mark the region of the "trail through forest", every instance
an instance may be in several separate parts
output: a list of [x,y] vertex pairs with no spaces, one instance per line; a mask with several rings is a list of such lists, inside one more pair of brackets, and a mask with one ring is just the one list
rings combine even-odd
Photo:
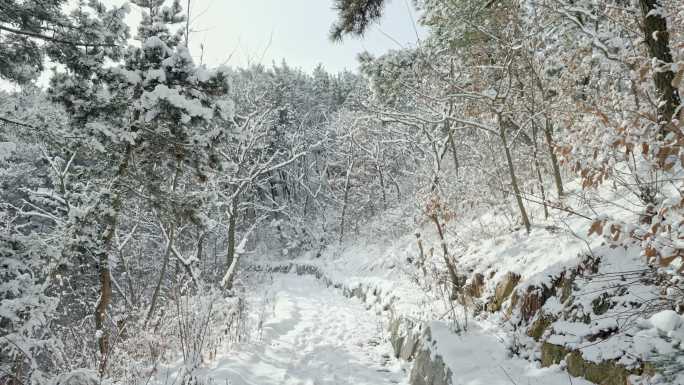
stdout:
[[399,362],[392,356],[390,343],[383,339],[381,317],[365,309],[361,302],[344,297],[337,291],[326,288],[313,278],[287,275],[277,275],[273,284],[275,295],[271,316],[264,322],[262,340],[251,346],[243,346],[235,351],[229,351],[217,358],[209,368],[204,369],[200,375],[213,380],[215,384],[248,385],[290,385],[393,384],[404,383],[409,376],[402,371]]

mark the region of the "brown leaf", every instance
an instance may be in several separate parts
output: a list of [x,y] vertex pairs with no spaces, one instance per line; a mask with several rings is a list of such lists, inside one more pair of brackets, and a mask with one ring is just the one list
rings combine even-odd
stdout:
[[657,223],[652,226],[651,227],[650,231],[652,234],[656,234],[657,233],[659,228],[660,228],[660,224],[658,223]]
[[621,233],[621,226],[614,224],[610,228],[612,236],[612,239],[614,242],[618,241]]
[[601,235],[603,232],[603,227],[604,225],[602,221],[598,220],[597,220],[592,223],[592,224],[589,229],[588,236],[590,236],[593,234]]

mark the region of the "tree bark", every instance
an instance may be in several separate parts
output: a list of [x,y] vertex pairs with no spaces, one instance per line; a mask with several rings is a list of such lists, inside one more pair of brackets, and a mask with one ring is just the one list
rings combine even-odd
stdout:
[[[454,138],[452,127],[453,122],[449,119],[446,119],[444,123],[444,128],[448,136],[448,141],[452,151],[453,159],[456,176],[457,180],[459,176],[459,163],[457,153],[457,149]],[[454,61],[452,58],[450,61],[450,66],[449,77],[450,81],[454,78],[455,72],[455,68]],[[454,101],[450,99],[447,113],[449,118],[453,114],[454,106]]]
[[513,188],[517,203],[523,223],[528,234],[531,230],[531,224],[524,205],[518,183],[512,158],[508,144],[504,127],[502,123],[500,114],[497,114],[499,125],[499,132],[505,152],[512,186]]
[[231,265],[235,256],[235,237],[237,217],[237,201],[239,197],[235,196],[231,204],[231,209],[229,221],[228,234],[228,240],[226,260],[226,268],[230,268]]
[[454,166],[457,179],[459,175],[459,163],[457,155],[457,150],[455,142],[453,135],[453,131],[449,127],[448,135],[448,139],[452,152],[454,162]]
[[[106,366],[106,358],[109,347],[109,340],[108,332],[104,330],[104,321],[106,317],[106,311],[111,301],[112,294],[111,281],[111,275],[108,260],[108,253],[104,252],[98,257],[99,267],[100,297],[96,305],[95,318],[95,325],[97,332],[97,340],[99,349],[101,356],[100,371],[103,372]],[[106,242],[111,242],[111,240],[106,240]]]
[[660,98],[660,103],[658,107],[658,120],[659,126],[658,137],[661,139],[665,137],[668,131],[668,127],[674,116],[675,112],[680,105],[681,101],[677,88],[673,86],[674,74],[670,66],[673,62],[672,56],[669,44],[669,34],[667,26],[667,22],[662,13],[657,10],[661,9],[660,0],[639,0],[643,18],[643,30],[645,37],[645,41],[651,57],[655,58],[659,61],[659,65],[654,69],[654,82]]
[[544,133],[545,139],[547,144],[552,165],[554,180],[556,187],[559,199],[564,195],[564,191],[563,186],[558,159],[555,150],[555,145],[553,141],[551,125],[547,117],[544,128]]
[[[98,264],[98,272],[100,284],[100,296],[96,305],[94,315],[95,327],[97,331],[97,341],[99,350],[101,357],[99,372],[103,373],[106,367],[107,360],[106,359],[109,348],[109,336],[104,326],[107,308],[111,302],[112,294],[112,286],[111,273],[109,263],[109,255],[111,251],[114,237],[122,204],[119,191],[114,191],[110,202],[111,206],[111,210],[104,214],[103,221],[106,225],[102,238],[102,246],[96,257]],[[124,156],[119,166],[115,179],[120,179],[124,177],[128,171],[129,163],[132,151],[132,145],[127,145]],[[114,183],[112,189],[116,188]]]
[[[152,297],[150,306],[145,320],[144,327],[146,327],[154,312],[155,308],[161,289],[170,257],[173,249],[173,244],[175,236],[175,223],[172,222],[170,226],[168,238],[168,243],[163,262],[159,278]],[[181,174],[181,160],[177,159],[175,171],[171,184],[171,194],[176,191],[178,180]],[[160,219],[160,226],[163,226],[163,224]],[[178,264],[177,269],[178,271]]]
[[382,196],[383,208],[387,210],[387,200],[386,195],[384,178],[383,174],[379,161],[376,161],[376,169],[378,173],[379,177],[380,184],[382,192]]
[[340,233],[339,242],[342,242],[343,236],[344,235],[345,217],[348,204],[348,195],[350,187],[349,180],[350,182],[350,177],[355,161],[351,152],[348,160],[349,164],[347,171],[345,180],[344,195],[344,200],[341,214],[340,227]]
[[235,254],[231,261],[230,265],[229,265],[225,276],[222,281],[222,286],[227,290],[231,290],[234,278],[236,276],[236,272],[239,264],[240,254]]
[[537,126],[533,122],[533,156],[538,179],[543,206],[544,211],[545,219],[548,219],[549,215],[547,205],[545,188],[544,188],[542,175],[538,158],[537,133]]
[[176,225],[172,224],[169,233],[169,238],[159,278],[153,294],[148,312],[145,320],[144,327],[146,328],[148,323],[152,316],[154,312],[158,299],[163,281],[169,261],[175,235],[175,226]]
[[441,224],[440,223],[437,214],[433,213],[430,216],[437,229],[440,240],[443,253],[443,258],[446,265],[449,276],[452,291],[451,295],[451,299],[454,300],[458,297],[460,287],[457,273],[456,268],[451,260]]

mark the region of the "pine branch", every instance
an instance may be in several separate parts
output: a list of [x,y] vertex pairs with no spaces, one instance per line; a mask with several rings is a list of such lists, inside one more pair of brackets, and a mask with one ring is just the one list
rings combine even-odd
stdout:
[[87,43],[67,40],[54,37],[35,32],[20,30],[4,26],[0,26],[0,31],[4,31],[20,35],[28,36],[42,40],[63,44],[75,46],[88,47],[116,47],[119,45],[108,43]]

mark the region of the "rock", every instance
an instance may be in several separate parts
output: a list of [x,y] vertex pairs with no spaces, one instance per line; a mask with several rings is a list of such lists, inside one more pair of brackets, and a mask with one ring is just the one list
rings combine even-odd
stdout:
[[493,312],[500,310],[503,304],[513,292],[515,288],[520,280],[521,276],[515,273],[510,272],[496,285],[494,298],[489,302],[488,310]]
[[420,329],[411,328],[408,331],[404,339],[404,341],[399,357],[400,358],[407,361],[411,361],[414,357],[415,353],[417,349],[420,345],[420,335],[421,337]]
[[570,350],[565,349],[564,347],[546,342],[542,342],[541,355],[542,366],[547,367],[556,364],[560,363],[566,357]]
[[470,281],[465,287],[465,294],[473,298],[479,298],[483,295],[485,281],[484,280],[484,275],[480,273],[475,273]]
[[622,366],[617,364],[613,360],[596,363],[590,362],[583,359],[581,353],[577,351],[574,351],[568,355],[566,360],[568,373],[576,377],[581,377],[600,385],[624,385],[628,383],[628,378],[632,373]]
[[529,322],[536,315],[546,302],[553,294],[552,290],[543,285],[540,287],[532,285],[533,286],[528,286],[520,301],[520,312],[523,319]]
[[630,370],[619,364],[614,360],[609,360],[598,363],[585,360],[582,356],[581,352],[568,350],[564,347],[546,342],[542,343],[542,366],[547,367],[565,360],[568,373],[576,377],[581,377],[593,383],[600,385],[628,385],[630,375],[652,375],[654,372],[651,365],[645,365],[641,368]]
[[538,318],[531,324],[527,331],[527,335],[531,337],[536,341],[540,340],[544,333],[553,322],[553,316],[545,314],[540,314]]
[[391,344],[393,348],[395,358],[399,358],[400,357],[405,338],[405,336],[397,336],[391,340]]
[[355,297],[359,299],[364,302],[366,301],[366,293],[361,285],[358,286],[351,290],[348,297]]
[[390,342],[393,348],[394,356],[399,359],[404,341],[404,337],[401,333],[402,320],[399,318],[393,318],[393,316],[390,320],[389,325]]
[[592,309],[595,315],[601,315],[605,313],[610,309],[611,305],[610,295],[607,293],[603,293],[597,297],[592,300]]
[[415,363],[410,375],[409,384],[412,385],[452,385],[452,373],[450,369],[446,367],[441,356],[437,355],[432,359],[430,351],[426,349],[419,352],[416,358]]
[[431,329],[425,325],[418,341],[419,348],[415,358],[415,362],[410,375],[409,382],[410,385],[452,385],[452,372],[445,364],[442,357],[438,354],[433,355],[431,351],[432,342]]
[[571,298],[573,290],[574,276],[575,274],[570,272],[566,270],[562,272],[557,281],[554,282],[557,297],[560,293],[559,299],[561,304],[565,304]]
[[514,310],[518,305],[520,298],[519,290],[515,290],[512,294],[509,306],[506,310],[506,315],[509,319],[512,315]]
[[76,370],[66,373],[60,375],[52,381],[51,385],[100,385],[100,379],[98,373],[92,370],[86,369],[76,369]]
[[416,326],[411,320],[400,318],[390,318],[389,328],[390,340],[396,358],[400,358],[407,361],[411,361],[414,357],[416,352],[420,347],[423,336],[421,330],[425,329],[420,325]]
[[684,326],[684,319],[679,314],[672,310],[666,310],[657,313],[650,317],[650,321],[653,326],[665,332],[673,331],[679,328]]

